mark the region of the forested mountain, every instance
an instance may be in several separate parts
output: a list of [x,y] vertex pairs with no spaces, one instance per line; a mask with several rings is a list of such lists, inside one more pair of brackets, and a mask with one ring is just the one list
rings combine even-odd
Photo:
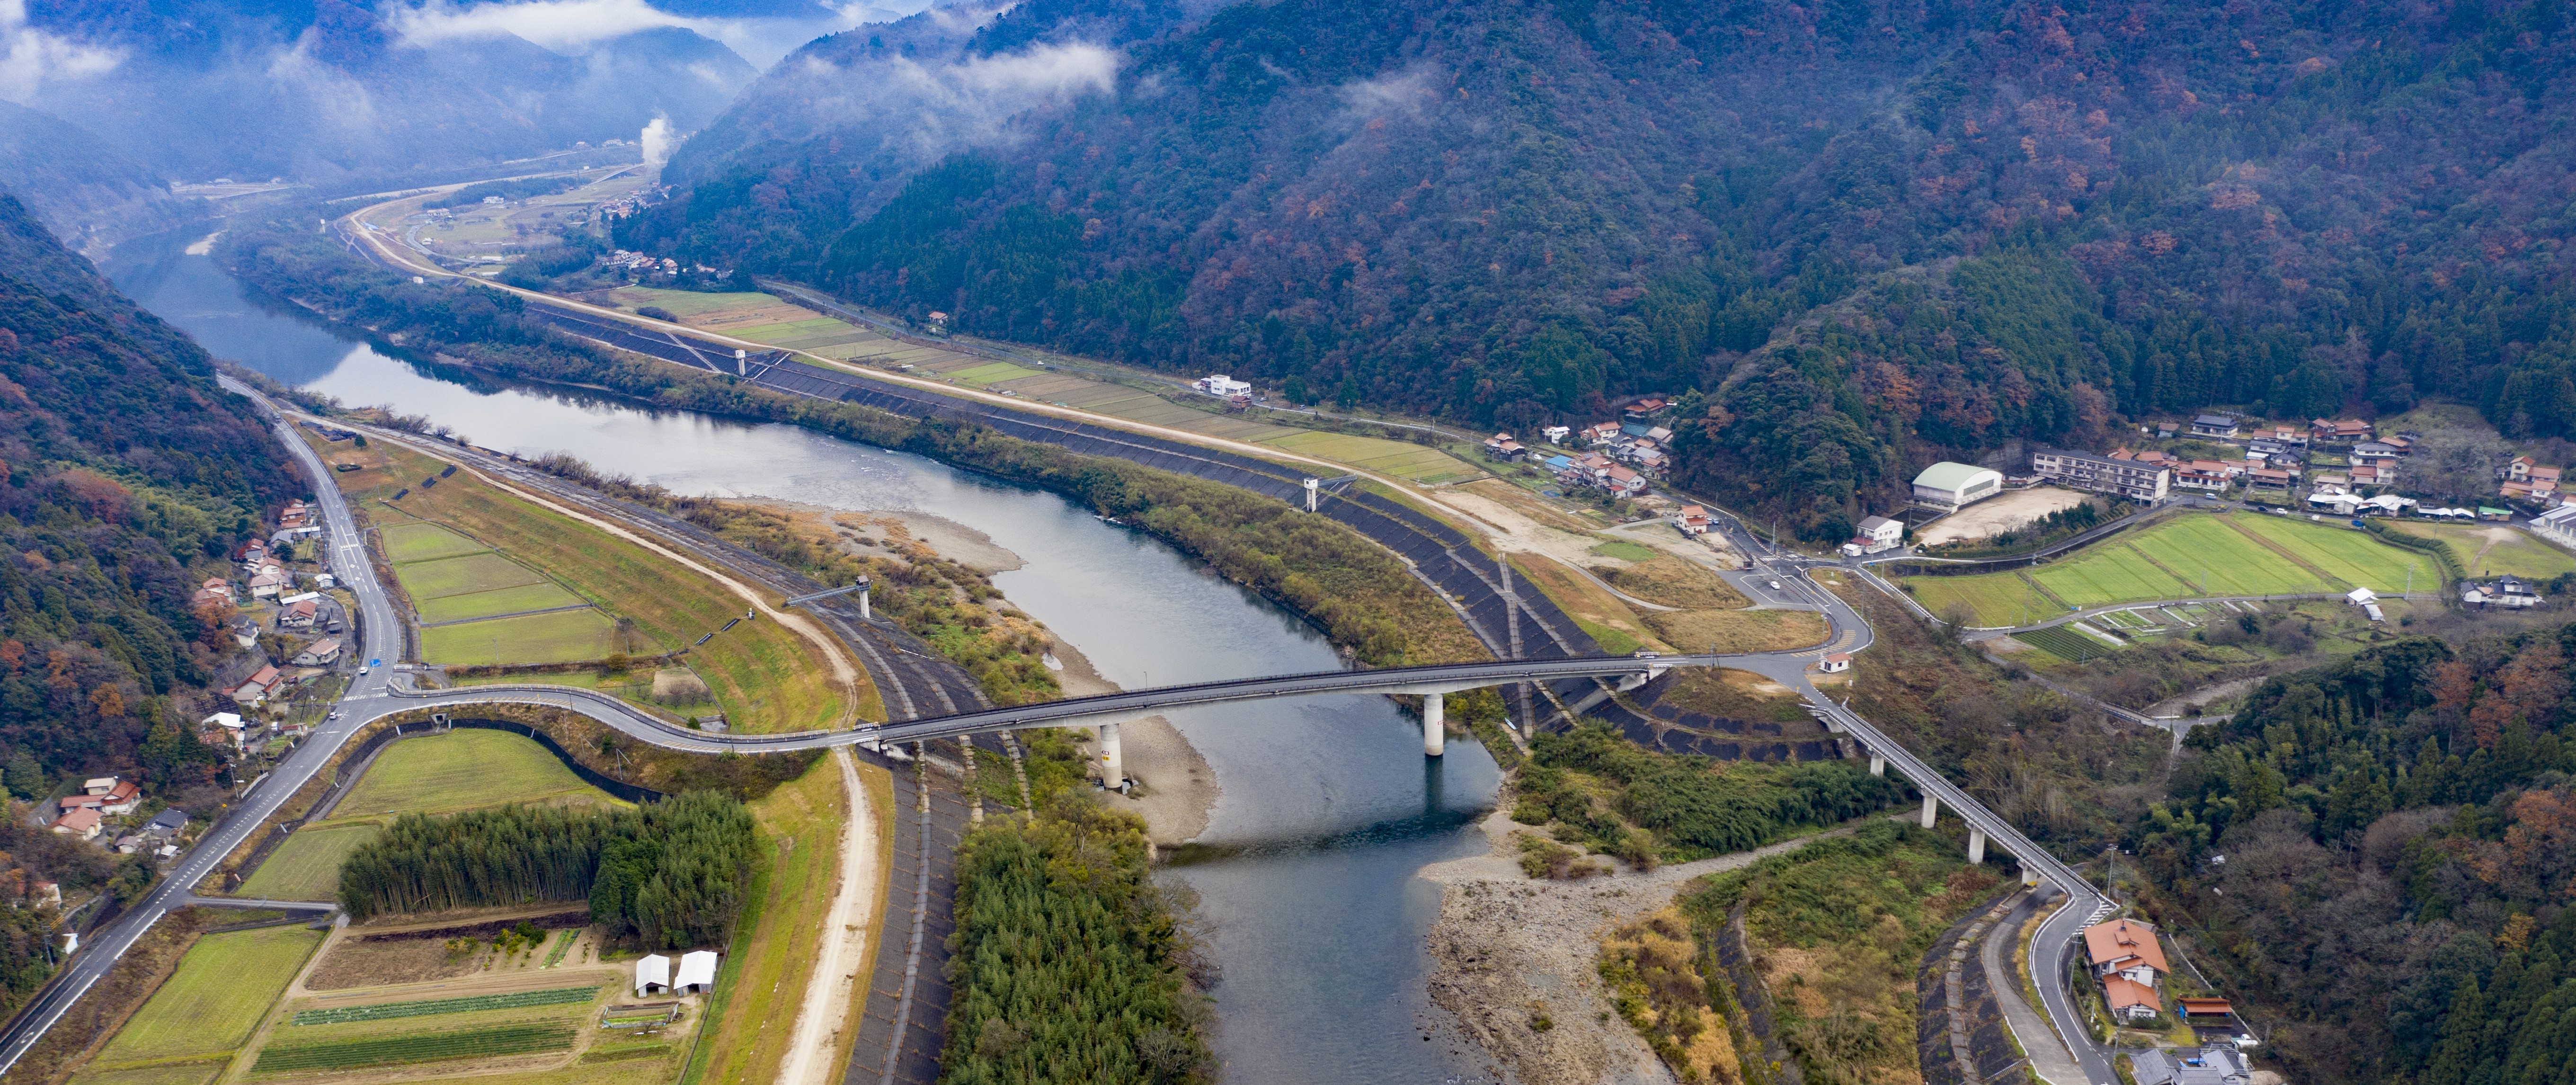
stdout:
[[211,616],[192,612],[191,597],[203,576],[218,575],[229,546],[260,527],[266,511],[305,490],[286,465],[286,452],[244,401],[215,388],[209,356],[184,335],[134,305],[49,236],[14,198],[0,195],[0,505],[0,759],[31,762],[7,775],[12,789],[40,793],[48,776],[145,769],[157,788],[199,782],[213,767],[180,700],[202,688],[231,641]]
[[500,29],[473,32],[436,21],[412,4],[363,0],[179,0],[145,5],[98,0],[32,0],[19,33],[32,60],[1,89],[23,104],[76,122],[116,151],[183,180],[368,177],[521,157],[612,138],[633,139],[659,115],[683,132],[704,123],[757,73],[725,45],[678,26],[657,26],[553,51]]
[[[2474,402],[2511,435],[2576,435],[2576,374],[2566,363],[2567,285],[2556,263],[2571,195],[2569,30],[2557,4],[2338,2],[2161,6],[1944,0],[1807,6],[1638,0],[1288,0],[1176,15],[1097,0],[1036,0],[960,35],[928,20],[826,39],[780,65],[893,88],[931,80],[971,103],[1013,103],[971,91],[1007,73],[1051,73],[1053,96],[988,129],[962,132],[886,90],[875,114],[904,138],[854,138],[839,109],[773,72],[673,164],[691,191],[624,229],[624,244],[751,264],[903,311],[947,310],[964,329],[1181,369],[1229,371],[1338,396],[1507,426],[1597,414],[1606,395],[1693,389],[1682,478],[1719,488],[1745,486],[1818,536],[1883,503],[1922,463],[2019,439],[2070,440],[2112,420],[2229,404],[2281,415],[2399,409],[2427,396]],[[1115,80],[1085,82],[1081,49],[1115,50]]]
[[187,215],[188,204],[171,194],[168,179],[152,168],[112,148],[87,131],[50,115],[0,101],[0,187],[18,196],[66,245],[82,248],[177,225]]

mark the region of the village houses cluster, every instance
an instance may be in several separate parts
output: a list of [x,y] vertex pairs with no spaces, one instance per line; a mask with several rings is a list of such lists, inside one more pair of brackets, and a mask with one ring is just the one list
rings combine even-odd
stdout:
[[[2119,917],[2083,929],[2082,936],[2089,972],[2099,984],[2104,1008],[2118,1023],[2132,1025],[2153,1021],[2166,1012],[2164,991],[2172,970],[2157,930],[2150,924]],[[2141,1085],[2250,1085],[2253,1070],[2236,1045],[2242,1035],[2228,999],[2183,997],[2174,1000],[2180,1022],[2203,1037],[2225,1040],[2196,1049],[2156,1049],[2132,1054],[2132,1078]]]
[[1581,427],[1547,426],[1542,433],[1549,450],[1532,450],[1507,433],[1497,433],[1483,444],[1489,458],[1507,462],[1535,461],[1565,487],[1601,491],[1614,497],[1633,498],[1647,495],[1651,481],[1669,470],[1672,431],[1659,423],[1671,406],[1663,396],[1647,396],[1624,406],[1621,421],[1604,421]]
[[200,722],[200,740],[225,743],[242,750],[254,736],[282,723],[256,724],[243,713],[272,705],[297,684],[342,661],[348,629],[343,605],[326,594],[338,585],[328,568],[299,576],[287,557],[300,540],[312,540],[310,554],[318,556],[323,529],[319,509],[301,500],[289,504],[278,514],[277,527],[266,539],[254,537],[236,546],[230,555],[242,578],[239,585],[224,576],[205,580],[195,595],[195,604],[259,610],[261,618],[239,613],[227,629],[237,645],[247,650],[260,648],[264,620],[278,633],[290,638],[278,658],[261,657],[256,668],[225,690],[237,710],[218,712]]
[[190,820],[184,809],[166,808],[137,824],[134,816],[142,802],[141,789],[134,781],[108,776],[86,780],[81,790],[53,801],[36,813],[53,832],[91,842],[108,835],[108,848],[123,855],[148,850],[165,859],[177,853],[177,840]]

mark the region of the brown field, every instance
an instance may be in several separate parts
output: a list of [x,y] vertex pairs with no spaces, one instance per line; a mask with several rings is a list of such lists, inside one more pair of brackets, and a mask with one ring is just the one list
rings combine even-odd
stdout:
[[1642,647],[1660,650],[1669,650],[1624,602],[1557,561],[1538,555],[1514,554],[1509,556],[1512,566],[1568,614],[1609,654],[1622,654]]
[[2032,489],[2005,493],[1970,505],[1960,511],[1941,518],[1918,532],[1917,541],[1924,545],[1983,538],[2020,526],[2053,512],[2083,503],[2087,498],[2082,494],[2049,486],[2040,486]]
[[1735,609],[1750,606],[1750,601],[1713,571],[1702,565],[1677,556],[1666,555],[1649,559],[1609,573],[1605,578],[1621,591],[1652,603],[1695,610]]
[[1671,645],[1691,652],[1712,651],[1729,653],[1787,650],[1815,645],[1825,639],[1826,625],[1820,612],[1798,610],[1703,610],[1655,613],[1645,620]]

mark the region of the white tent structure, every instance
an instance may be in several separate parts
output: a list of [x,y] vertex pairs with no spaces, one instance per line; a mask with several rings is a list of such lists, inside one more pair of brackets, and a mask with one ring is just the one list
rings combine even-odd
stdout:
[[639,997],[659,989],[668,990],[671,986],[671,960],[666,956],[655,954],[639,959],[636,966],[635,981],[635,992]]
[[713,951],[700,950],[684,954],[680,959],[678,973],[673,986],[674,990],[685,993],[699,993],[711,990],[717,973],[719,954]]

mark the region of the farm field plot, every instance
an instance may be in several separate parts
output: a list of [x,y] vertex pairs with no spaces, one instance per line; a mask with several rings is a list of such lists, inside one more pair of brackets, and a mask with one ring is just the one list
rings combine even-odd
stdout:
[[1915,576],[1904,580],[1920,604],[1937,616],[1946,615],[1952,607],[1965,605],[1973,614],[1973,624],[1985,627],[2004,627],[2044,620],[2064,613],[2064,608],[2025,582],[2017,573],[2003,572],[1963,576]]
[[342,861],[360,845],[375,838],[381,830],[373,824],[333,826],[326,822],[294,831],[235,892],[240,896],[270,899],[323,901],[335,899],[339,886],[338,871]]
[[532,663],[565,663],[602,659],[614,650],[615,626],[611,618],[593,609],[493,619],[423,629],[420,637],[424,661],[436,663],[486,663],[494,661]]
[[176,971],[101,1051],[97,1060],[104,1064],[218,1054],[236,1049],[243,1044],[322,938],[321,933],[297,926],[206,935],[188,950]]
[[2029,577],[2070,606],[2082,609],[2121,601],[2165,598],[2198,594],[2197,590],[2156,566],[2135,549],[2116,539],[2070,560],[2032,570]]
[[227,1067],[226,1063],[218,1061],[155,1066],[131,1069],[84,1071],[72,1077],[67,1085],[210,1085],[222,1076]]
[[608,294],[612,303],[628,307],[655,306],[683,317],[697,317],[786,306],[773,296],[763,293],[708,293],[630,286],[612,289]]
[[2336,590],[2308,571],[2231,527],[2229,521],[2219,516],[2185,515],[2137,534],[2128,542],[2195,585],[2180,595],[2268,595]]
[[438,524],[423,522],[392,524],[381,531],[383,545],[389,559],[396,563],[426,561],[489,551],[490,547]]
[[291,1025],[310,1026],[486,1011],[587,1003],[593,1000],[600,988],[596,986],[576,987],[391,1003],[310,1009],[297,1012],[290,1018]]
[[2114,649],[2067,626],[2061,626],[2012,634],[2014,639],[2073,662],[2083,662],[2109,655]]
[[2511,575],[2534,579],[2545,579],[2576,571],[2576,555],[2511,527],[2488,525],[2456,525],[2407,522],[2394,527],[2402,533],[2443,542],[2460,568],[2469,576]]
[[995,362],[948,374],[963,383],[979,386],[984,386],[1000,382],[1041,375],[1040,371],[1005,362]]
[[411,812],[447,813],[519,802],[571,800],[615,804],[620,801],[584,783],[550,753],[524,736],[494,730],[460,729],[441,736],[401,740],[388,746],[331,815],[334,821]]
[[488,591],[415,599],[421,622],[432,624],[580,605],[586,602],[553,582],[548,581]]
[[483,592],[545,582],[541,574],[496,553],[483,552],[425,561],[401,563],[394,567],[406,590],[416,600]]
[[369,1039],[293,1045],[272,1044],[261,1051],[253,1071],[260,1074],[309,1070],[341,1070],[570,1049],[575,1039],[575,1027],[567,1021],[491,1027],[479,1030],[429,1032]]
[[1485,472],[1436,449],[1381,438],[1310,431],[1302,431],[1264,443],[1299,453],[1342,462],[1420,482],[1475,477]]
[[2399,593],[2408,589],[2411,571],[2413,585],[2420,590],[2440,590],[2441,575],[2433,560],[2375,540],[2365,532],[2271,517],[2246,517],[2237,519],[2237,524],[2298,554],[2303,560],[2348,583],[2385,593]]

